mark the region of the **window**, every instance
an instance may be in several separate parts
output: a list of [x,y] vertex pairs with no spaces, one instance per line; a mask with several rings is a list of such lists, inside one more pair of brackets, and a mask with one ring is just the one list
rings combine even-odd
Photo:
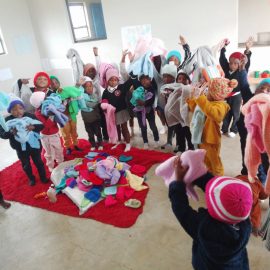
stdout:
[[74,41],[78,42],[101,39],[107,39],[101,3],[97,1],[94,2],[90,0],[81,1],[81,2],[73,0],[66,0],[72,30]]
[[4,45],[3,37],[1,32],[1,28],[0,30],[0,55],[6,54],[5,43]]

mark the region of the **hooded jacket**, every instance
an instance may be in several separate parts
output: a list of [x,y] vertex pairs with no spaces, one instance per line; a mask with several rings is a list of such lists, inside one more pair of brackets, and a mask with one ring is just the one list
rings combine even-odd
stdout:
[[[233,226],[219,221],[212,218],[206,209],[199,208],[198,212],[192,209],[189,204],[188,198],[186,194],[186,188],[184,182],[174,181],[169,185],[169,196],[171,201],[173,212],[185,231],[193,238],[192,255],[192,264],[195,270],[249,270],[249,265],[246,247],[251,233],[251,227],[250,220],[248,219]],[[194,183],[204,190],[207,182],[214,176],[208,173],[197,179]]]

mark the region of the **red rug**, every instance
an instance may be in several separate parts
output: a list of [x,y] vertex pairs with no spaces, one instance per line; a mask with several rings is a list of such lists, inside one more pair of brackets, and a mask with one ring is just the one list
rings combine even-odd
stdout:
[[[104,201],[102,201],[90,209],[83,215],[79,217],[79,210],[75,205],[66,195],[62,194],[58,195],[57,203],[53,204],[46,199],[35,199],[34,195],[47,190],[50,184],[42,184],[39,180],[37,172],[34,168],[34,170],[37,180],[37,184],[31,188],[28,184],[28,181],[22,169],[20,162],[18,161],[0,172],[1,188],[5,199],[40,208],[70,216],[84,218],[90,218],[106,224],[110,224],[114,226],[124,228],[131,227],[136,221],[138,217],[143,211],[143,207],[148,191],[148,189],[139,192],[135,192],[132,198],[136,198],[142,202],[142,206],[138,209],[134,209],[126,207],[123,204],[119,203],[111,207],[105,207]],[[131,165],[136,164],[144,165],[149,170],[151,166],[157,163],[160,163],[172,156],[172,154],[155,151],[144,150],[136,148],[132,148],[130,152],[123,153],[124,145],[120,145],[115,149],[111,151],[111,145],[107,144],[102,152],[105,152],[118,158],[122,154],[133,157],[133,159],[127,163]],[[70,160],[76,157],[84,157],[90,150],[90,146],[87,140],[79,140],[79,146],[84,150],[81,152],[75,151],[69,156],[65,156],[65,160]]]

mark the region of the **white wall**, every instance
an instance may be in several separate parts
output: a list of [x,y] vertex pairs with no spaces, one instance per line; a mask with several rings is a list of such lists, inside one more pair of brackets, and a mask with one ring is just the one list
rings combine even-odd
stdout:
[[13,76],[11,79],[2,81],[0,79],[0,91],[11,91],[11,86],[16,79],[20,77],[33,78],[34,73],[41,69],[40,61],[40,57],[32,26],[32,24],[27,4],[25,0],[0,0],[0,26],[4,39],[7,48],[8,54],[4,55],[0,55],[0,74],[2,69],[10,68]]
[[[270,0],[239,0],[239,42],[244,42],[250,36],[254,36],[257,41],[257,32],[270,32],[269,16],[270,8]],[[252,54],[250,71],[259,70],[259,71],[270,70],[270,62],[269,64],[270,56],[269,58],[270,52],[270,46],[263,47],[252,47]]]
[[71,70],[69,69],[69,64],[65,57],[66,52],[71,46],[79,51],[85,64],[89,61],[93,62],[92,47],[97,45],[100,49],[100,53],[103,59],[118,62],[120,58],[122,49],[121,32],[121,27],[126,26],[146,24],[152,24],[152,36],[162,39],[169,50],[178,48],[178,37],[180,33],[185,36],[189,43],[192,49],[200,45],[213,45],[221,39],[225,37],[229,37],[232,43],[231,48],[236,47],[237,41],[238,19],[238,1],[232,0],[223,1],[209,0],[191,0],[187,1],[171,0],[166,1],[162,0],[151,1],[139,0],[103,0],[102,2],[106,28],[108,39],[104,41],[94,41],[74,44],[71,33],[65,1],[63,0],[27,0],[29,7],[33,25],[42,59],[52,61],[53,65],[48,73],[55,73],[62,80],[63,84],[72,84]]

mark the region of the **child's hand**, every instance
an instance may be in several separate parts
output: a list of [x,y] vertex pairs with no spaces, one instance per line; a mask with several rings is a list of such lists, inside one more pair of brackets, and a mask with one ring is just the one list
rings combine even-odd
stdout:
[[98,47],[93,47],[93,52],[95,56],[98,56]]
[[62,88],[58,88],[57,91],[58,93],[62,93],[63,89]]
[[195,85],[193,88],[191,93],[192,97],[197,98],[205,93],[206,89],[208,85],[208,83],[206,82],[201,85]]
[[86,79],[84,77],[80,77],[79,82],[78,81],[79,85],[83,85],[84,84]]
[[28,79],[21,79],[22,84],[29,84],[29,82],[30,78],[26,78]]
[[130,63],[132,63],[134,59],[135,55],[133,54],[129,51],[128,54],[129,59]]
[[247,56],[245,55],[240,59],[239,68],[240,71],[245,69],[245,68],[247,61]]
[[12,128],[10,131],[10,133],[11,133],[15,136],[16,136],[18,131],[17,130],[16,128]]
[[28,125],[26,128],[27,131],[31,131],[35,129],[35,126],[33,125]]
[[254,37],[250,36],[245,43],[246,47],[246,49],[248,52],[253,45],[254,43]]
[[176,177],[176,181],[183,181],[185,175],[188,169],[189,168],[184,166],[183,167],[182,162],[179,156],[175,158],[174,163],[175,173]]
[[128,49],[127,49],[123,51],[122,52],[122,57],[121,62],[124,63],[125,63],[126,54],[127,56],[128,54]]
[[145,104],[146,103],[142,100],[137,100],[137,104],[140,106],[144,106]]
[[179,41],[179,45],[182,45],[183,46],[187,44],[187,43],[184,37],[180,35],[179,37],[180,43]]

